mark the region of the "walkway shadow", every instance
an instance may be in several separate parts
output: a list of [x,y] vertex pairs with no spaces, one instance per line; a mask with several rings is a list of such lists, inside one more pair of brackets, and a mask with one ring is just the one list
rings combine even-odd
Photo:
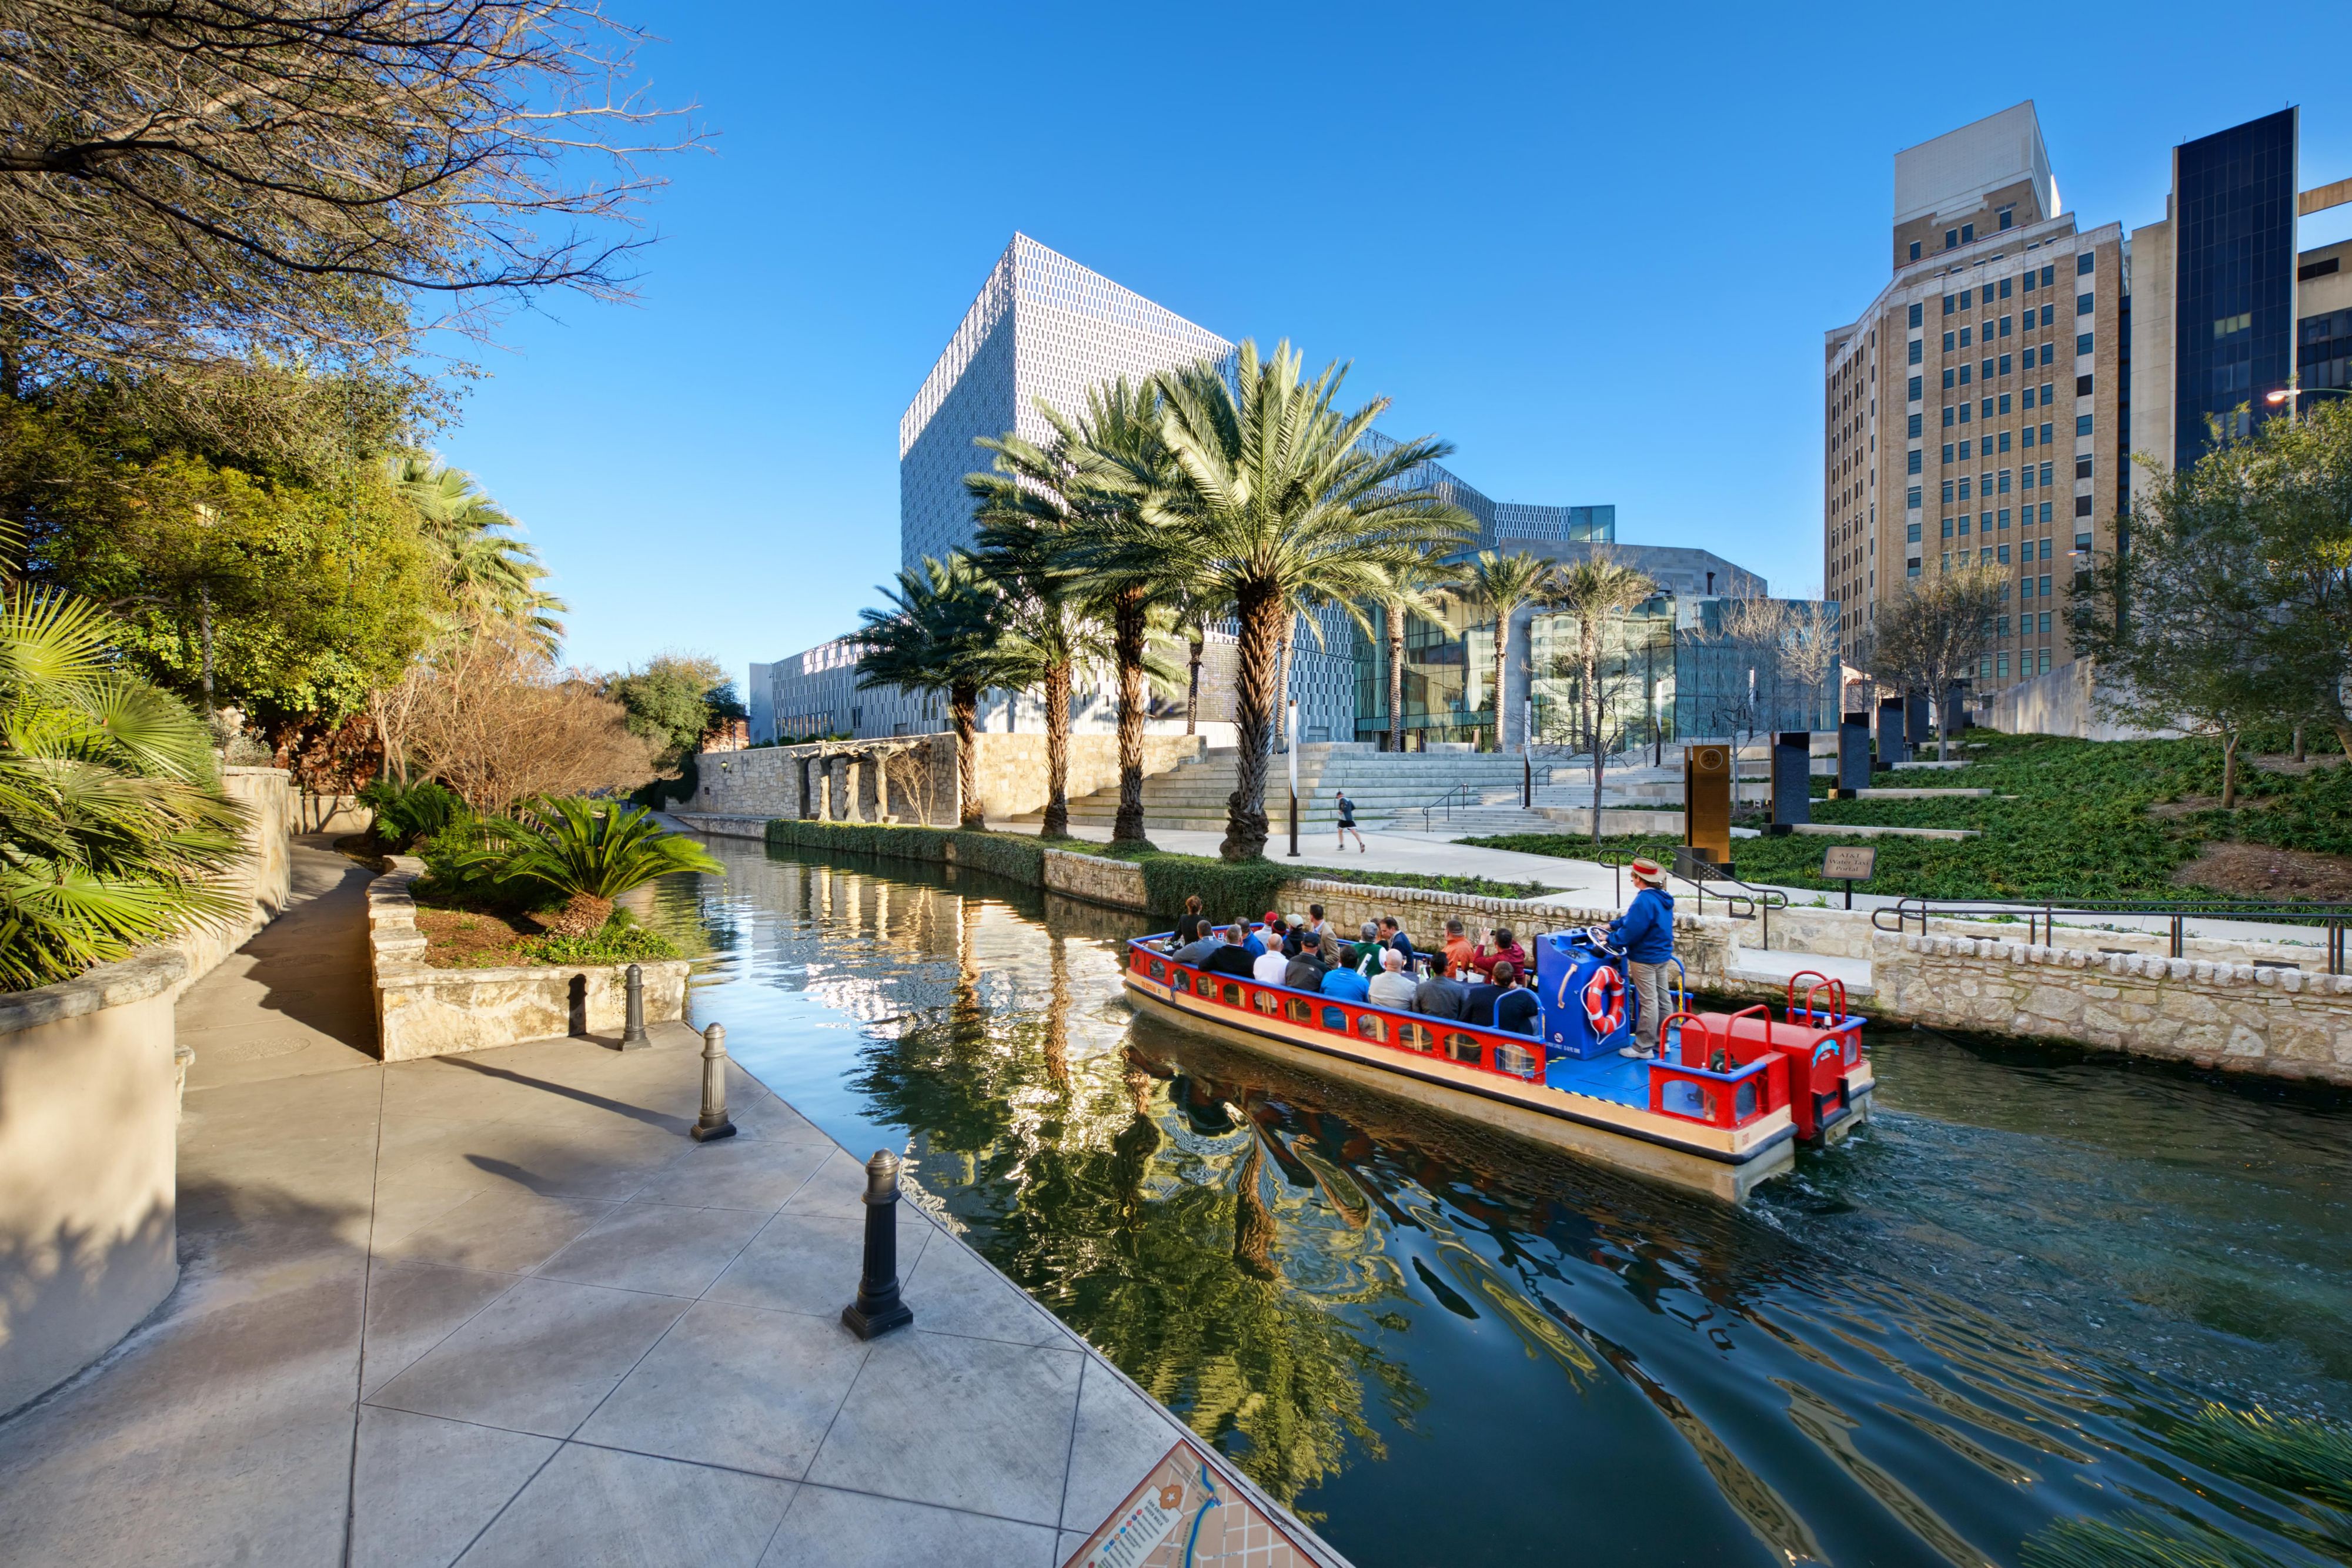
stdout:
[[510,1070],[490,1066],[462,1054],[440,1058],[449,1065],[525,1087],[529,1087],[610,1112],[666,1132],[686,1133],[695,1125],[696,1118],[668,1114]]

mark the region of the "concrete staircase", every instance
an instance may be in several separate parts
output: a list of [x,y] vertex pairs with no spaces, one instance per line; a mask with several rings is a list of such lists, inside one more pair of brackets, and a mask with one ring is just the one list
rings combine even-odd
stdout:
[[[1299,747],[1300,827],[1328,834],[1337,820],[1331,792],[1343,789],[1355,804],[1358,823],[1420,831],[1423,820],[1421,807],[1451,795],[1455,823],[1465,820],[1465,808],[1508,807],[1508,825],[1459,829],[1463,831],[1507,831],[1529,820],[1517,806],[1522,776],[1521,759],[1514,755],[1463,753],[1381,753],[1367,743],[1310,743]],[[1147,830],[1223,831],[1235,777],[1236,750],[1216,747],[1162,774],[1146,777],[1142,789]],[[1114,787],[1070,801],[1071,822],[1110,824],[1116,818],[1118,790]],[[1278,829],[1287,822],[1287,758],[1279,752],[1270,759],[1265,800],[1269,820]],[[1448,825],[1441,812],[1431,817],[1431,827],[1443,831]],[[1032,825],[1043,818],[1040,811],[1015,820]]]

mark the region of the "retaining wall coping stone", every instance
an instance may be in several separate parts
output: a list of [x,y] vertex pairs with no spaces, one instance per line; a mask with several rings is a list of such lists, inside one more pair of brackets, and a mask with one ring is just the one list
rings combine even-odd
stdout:
[[98,967],[71,978],[26,991],[0,994],[0,1033],[11,1033],[145,999],[189,978],[192,966],[188,955],[175,947],[163,946],[139,952],[114,963]]

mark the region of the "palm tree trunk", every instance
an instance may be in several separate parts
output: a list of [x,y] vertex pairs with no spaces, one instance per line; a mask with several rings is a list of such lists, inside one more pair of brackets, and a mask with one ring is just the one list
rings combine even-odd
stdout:
[[1143,802],[1144,661],[1146,629],[1144,596],[1140,590],[1129,590],[1119,593],[1113,604],[1113,630],[1118,684],[1118,748],[1120,773],[1119,800],[1112,837],[1114,842],[1142,842],[1145,838]]
[[1066,797],[1071,668],[1066,663],[1047,665],[1043,682],[1045,713],[1048,798],[1044,810],[1042,836],[1050,839],[1068,839],[1068,805]]
[[1585,737],[1592,763],[1591,840],[1596,845],[1601,837],[1601,816],[1603,793],[1602,752],[1597,701],[1598,638],[1596,622],[1588,618],[1580,621],[1580,657],[1582,688],[1580,706],[1586,732]]
[[1404,731],[1402,709],[1402,662],[1404,645],[1404,611],[1391,605],[1384,612],[1387,644],[1391,750],[1402,754],[1404,745]]
[[1228,829],[1219,852],[1227,862],[1261,859],[1267,836],[1267,819],[1264,807],[1274,693],[1277,678],[1276,655],[1285,608],[1280,592],[1269,587],[1251,587],[1239,597],[1236,695],[1236,788],[1229,798]]
[[1188,683],[1185,732],[1189,737],[1197,733],[1198,703],[1201,668],[1203,661],[1205,643],[1205,622],[1194,622],[1188,630]]
[[1285,616],[1277,653],[1277,685],[1273,715],[1276,744],[1286,749],[1288,743],[1287,721],[1289,696],[1288,691],[1292,649],[1296,626],[1296,612]]
[[979,693],[977,686],[959,685],[950,687],[949,697],[950,721],[955,738],[957,767],[958,820],[960,828],[976,831],[985,827],[984,814],[976,791],[976,713]]
[[1511,610],[1498,606],[1495,642],[1495,680],[1496,751],[1499,753],[1508,752],[1505,707],[1507,687],[1508,632]]

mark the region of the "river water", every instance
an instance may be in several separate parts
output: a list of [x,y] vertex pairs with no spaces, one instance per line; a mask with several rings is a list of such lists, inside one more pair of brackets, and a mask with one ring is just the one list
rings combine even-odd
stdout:
[[1317,1080],[1128,1011],[1117,975],[1129,918],[965,872],[785,854],[716,839],[728,875],[666,881],[653,918],[710,945],[691,1003],[751,1071],[855,1151],[891,1148],[978,1249],[1366,1568],[1528,1563],[2013,1563],[2026,1538],[2061,1518],[2133,1512],[2205,1521],[2286,1562],[2312,1561],[2313,1527],[2281,1499],[2203,1473],[2167,1447],[2175,1424],[2208,1401],[2352,1417],[2352,1108],[2319,1099],[2262,1094],[2159,1071],[1889,1030],[1868,1037],[1880,1082],[1877,1119],[1736,1210]]

